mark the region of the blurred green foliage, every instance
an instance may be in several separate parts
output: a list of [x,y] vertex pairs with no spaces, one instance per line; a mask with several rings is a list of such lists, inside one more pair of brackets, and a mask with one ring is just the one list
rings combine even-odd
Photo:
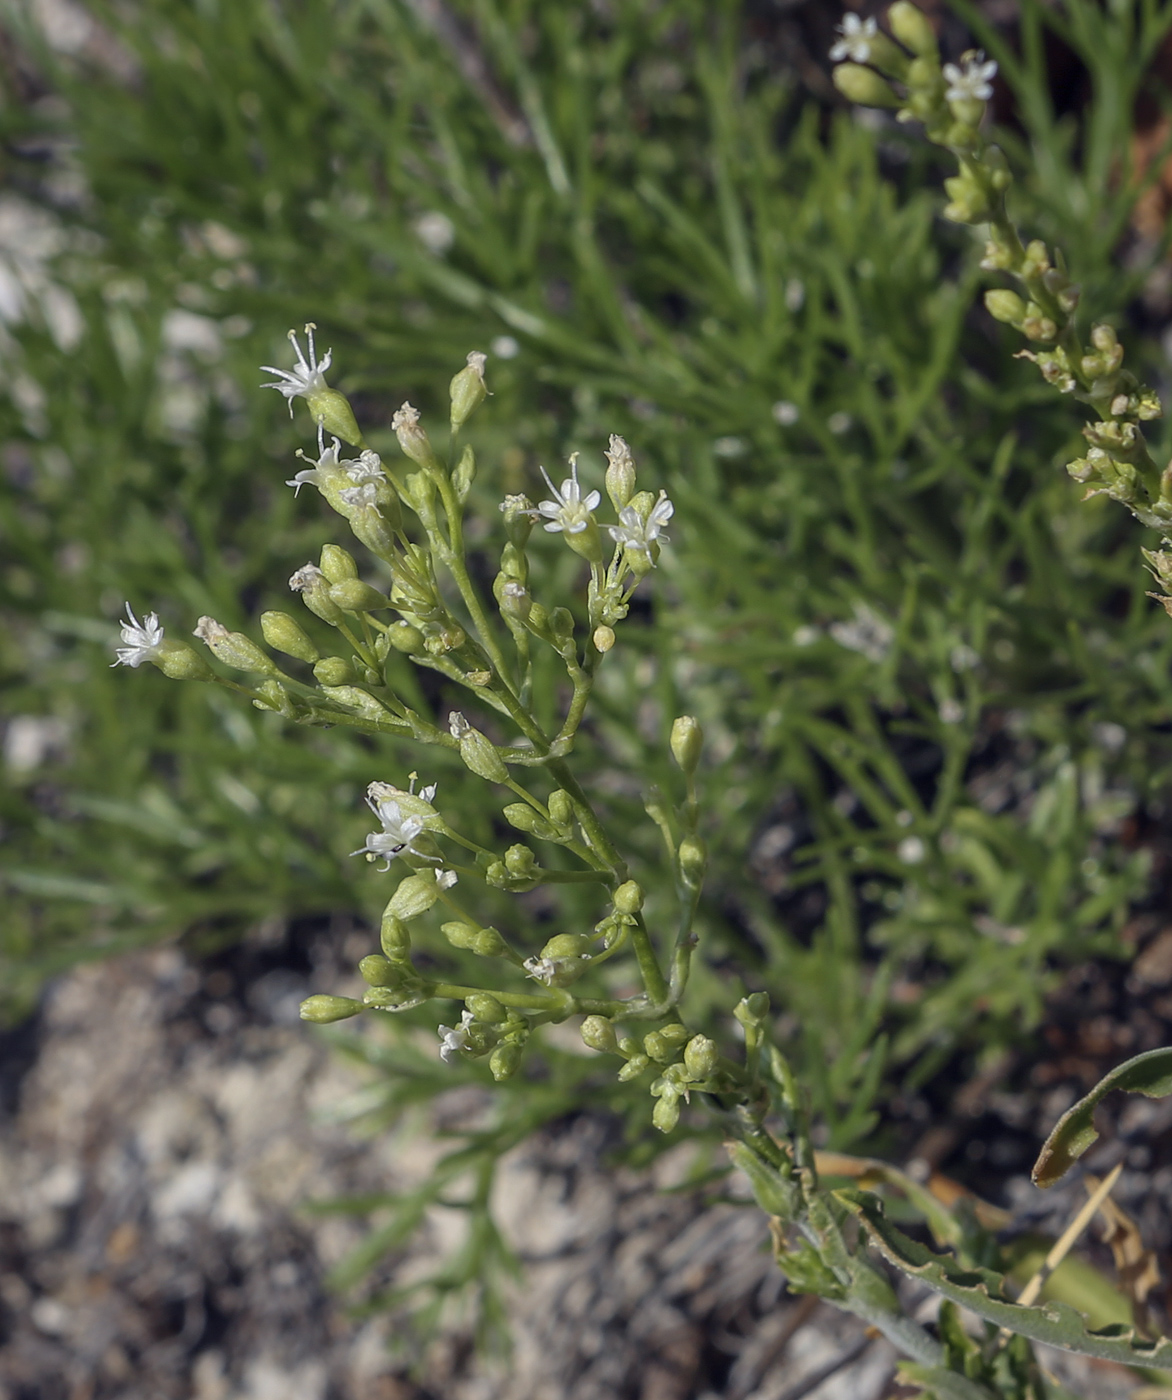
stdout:
[[[1137,529],[1060,474],[1079,422],[1012,353],[1012,334],[971,308],[978,276],[968,236],[939,224],[936,157],[907,131],[823,108],[748,30],[737,5],[395,0],[145,0],[91,8],[105,28],[64,54],[9,11],[18,50],[2,115],[9,204],[51,212],[44,262],[23,262],[24,309],[3,340],[0,647],[8,762],[0,803],[4,994],[11,1012],[29,1006],[42,977],[81,959],[166,936],[232,938],[259,920],[347,908],[376,913],[387,881],[345,856],[361,841],[365,782],[400,778],[418,762],[408,748],[339,732],[307,734],[156,674],[108,669],[123,600],[182,634],[205,611],[238,628],[287,598],[282,582],[339,523],[283,486],[297,443],[278,396],[259,392],[259,363],[284,363],[284,329],[313,318],[363,422],[385,425],[402,398],[433,408],[469,348],[488,350],[491,398],[476,420],[479,512],[492,532],[499,499],[580,448],[584,475],[599,479],[606,434],[619,431],[677,504],[672,546],[604,673],[589,742],[613,830],[630,829],[633,867],[655,903],[669,887],[640,806],[645,782],[672,783],[666,732],[675,713],[696,712],[710,736],[705,782],[712,862],[690,1018],[731,1006],[729,983],[767,988],[830,1145],[867,1140],[894,1091],[913,1092],[958,1053],[977,1058],[1028,1035],[1061,968],[1089,956],[1125,956],[1119,929],[1149,880],[1144,854],[1119,838],[1124,820],[1165,782],[1172,631],[1145,595]],[[1092,0],[1026,1],[1026,60],[1005,65],[1021,126],[1006,139],[1020,169],[1015,217],[1064,248],[1094,318],[1131,305],[1160,249],[1118,260],[1131,196],[1119,176],[1148,29],[1105,45],[1086,26]],[[1038,35],[1058,27],[1093,78],[1084,111],[1054,112]],[[456,766],[426,773],[460,812],[488,796]],[[584,1063],[542,1099],[547,1118],[581,1095]],[[1160,382],[1159,344],[1136,333],[1128,355]],[[550,545],[543,568],[569,571],[577,561]]]

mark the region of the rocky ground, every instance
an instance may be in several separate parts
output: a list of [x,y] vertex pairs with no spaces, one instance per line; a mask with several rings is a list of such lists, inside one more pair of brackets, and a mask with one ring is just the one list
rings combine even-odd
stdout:
[[[279,929],[202,962],[169,948],[77,970],[51,987],[37,1022],[9,1034],[3,1047],[0,1158],[0,1400],[542,1400],[873,1400],[896,1394],[893,1351],[854,1322],[810,1300],[790,1298],[764,1247],[764,1222],[755,1209],[662,1191],[680,1165],[669,1155],[648,1175],[607,1167],[615,1126],[588,1115],[558,1124],[509,1153],[495,1196],[501,1226],[526,1267],[508,1294],[514,1349],[509,1360],[480,1360],[459,1321],[448,1321],[426,1348],[412,1350],[400,1318],[355,1316],[326,1285],[326,1274],[365,1234],[364,1218],[305,1211],[308,1200],[402,1188],[427,1176],[439,1150],[427,1132],[361,1136],[339,1124],[336,1108],[362,1087],[360,1074],[296,1020],[297,1001],[313,985],[335,985],[365,937],[341,925],[296,948]],[[452,1236],[453,1221],[436,1217],[394,1263],[386,1283],[409,1283]],[[1116,1368],[1077,1365],[1068,1383],[1089,1400],[1129,1395],[1135,1382]],[[1166,1232],[1167,1188],[1136,1169],[1127,1190]],[[478,1108],[458,1100],[435,1107],[450,1118]],[[1010,1182],[1028,1212],[1030,1188]]]

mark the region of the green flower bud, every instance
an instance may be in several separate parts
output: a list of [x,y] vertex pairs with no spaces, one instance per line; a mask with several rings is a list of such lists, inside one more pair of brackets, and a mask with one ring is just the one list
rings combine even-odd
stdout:
[[916,55],[930,59],[938,54],[936,35],[931,24],[921,10],[904,0],[898,0],[888,10],[887,21],[892,33],[897,40]]
[[506,496],[501,503],[501,513],[505,519],[505,534],[513,548],[519,550],[524,549],[533,531],[533,502],[525,495]]
[[258,697],[253,700],[254,707],[276,712],[289,719],[297,719],[302,712],[298,705],[294,703],[285,686],[278,680],[270,678],[257,685]]
[[628,915],[635,915],[642,909],[644,901],[644,893],[638,883],[633,880],[629,880],[618,887],[613,896],[613,905],[617,913]]
[[436,903],[440,892],[432,873],[407,876],[399,885],[387,906],[387,912],[395,917],[407,922],[424,914]]
[[588,935],[572,934],[560,934],[553,937],[547,941],[540,951],[540,957],[556,959],[581,957],[590,953],[593,948],[593,941]]
[[552,821],[560,827],[567,827],[571,825],[574,815],[573,803],[569,794],[563,790],[559,789],[553,792],[548,801],[548,808]]
[[692,888],[696,888],[702,883],[707,863],[706,844],[698,837],[690,836],[681,841],[677,854],[680,871],[684,882]]
[[686,715],[676,718],[673,722],[670,738],[670,749],[677,764],[686,775],[690,777],[695,773],[703,746],[703,729],[695,718]]
[[522,582],[500,572],[494,582],[494,594],[501,612],[506,618],[523,624],[529,619],[533,606],[533,600],[528,590]]
[[508,1013],[504,1006],[492,995],[486,992],[475,992],[465,998],[465,1005],[477,1021],[492,1024],[503,1024],[508,1018]]
[[598,1015],[590,1015],[583,1020],[580,1030],[581,1038],[587,1047],[603,1053],[618,1053],[617,1037],[612,1023],[605,1017]]
[[394,536],[386,520],[376,505],[360,505],[349,517],[350,528],[356,539],[377,556],[387,560],[392,556],[394,547]]
[[650,1063],[648,1057],[640,1052],[631,1057],[619,1072],[617,1077],[620,1082],[629,1082],[637,1077],[646,1070]]
[[471,771],[488,781],[502,784],[508,777],[508,770],[495,745],[478,730],[471,726],[460,712],[454,711],[449,714],[449,733],[458,741],[462,760]]
[[475,455],[471,445],[465,445],[458,462],[452,474],[452,481],[458,500],[462,503],[466,500],[476,473],[476,464]]
[[511,875],[528,878],[534,875],[539,869],[535,855],[528,847],[522,844],[515,844],[506,851],[504,859],[505,867]]
[[366,1007],[389,1011],[399,1011],[408,1009],[421,1004],[430,997],[431,992],[417,975],[404,976],[394,987],[369,987],[363,996],[363,1002]]
[[467,357],[466,367],[454,376],[450,383],[451,425],[453,431],[458,431],[484,399],[486,395],[485,372],[486,356],[480,352],[470,352]]
[[716,1068],[719,1060],[719,1055],[715,1042],[702,1035],[696,1035],[688,1042],[684,1052],[684,1064],[690,1079],[698,1081],[709,1078]]
[[351,998],[315,993],[300,1003],[300,1016],[302,1020],[320,1024],[326,1024],[351,1017],[360,1014],[364,1008],[363,1002]]
[[643,1041],[644,1052],[651,1060],[664,1065],[671,1063],[675,1056],[675,1046],[659,1031],[653,1031],[644,1036]]
[[461,921],[451,921],[441,925],[441,931],[451,946],[467,950],[472,949],[481,930],[475,926]]
[[384,609],[390,607],[390,600],[375,588],[357,579],[347,579],[330,586],[330,599],[345,611],[354,613]]
[[555,827],[526,803],[520,802],[508,804],[503,810],[503,814],[508,822],[518,830],[535,836],[540,839],[554,841],[559,839],[559,832]]
[[322,549],[320,559],[320,569],[329,584],[334,584],[357,578],[358,568],[353,556],[344,548],[333,544],[325,544]]
[[391,962],[403,962],[409,958],[411,949],[410,933],[407,925],[399,918],[391,912],[388,906],[382,918],[380,930],[380,943],[384,954]]
[[887,76],[901,81],[905,79],[910,66],[910,61],[906,53],[881,32],[877,32],[867,40],[870,51],[868,63]]
[[666,1133],[672,1131],[677,1124],[680,1116],[679,1097],[677,1092],[665,1093],[658,1098],[652,1113],[652,1123],[660,1131]]
[[322,658],[313,667],[314,676],[322,686],[332,688],[350,686],[357,678],[351,662],[339,656]]
[[390,626],[387,635],[390,645],[400,652],[410,655],[417,655],[425,650],[425,638],[420,630],[406,621],[398,621]]
[[225,664],[241,671],[272,675],[277,674],[277,668],[271,659],[245,634],[231,632],[215,619],[205,615],[201,617],[193,634],[205,643],[215,656]]
[[363,979],[368,985],[384,987],[394,986],[402,981],[403,968],[401,963],[393,963],[380,954],[372,954],[363,958],[358,965],[358,969]]
[[887,81],[872,69],[851,63],[842,63],[833,70],[833,83],[847,100],[858,105],[895,109],[902,105],[900,98],[894,92]]
[[1026,316],[1026,305],[1022,298],[1010,290],[999,289],[986,292],[984,299],[985,305],[991,316],[998,321],[1020,328]]
[[274,649],[313,665],[319,658],[320,654],[317,648],[301,626],[291,616],[279,611],[267,611],[261,615],[261,629],[266,643]]
[[677,1022],[672,1022],[660,1028],[658,1033],[666,1043],[676,1047],[683,1045],[690,1037],[690,1033],[685,1026]]
[[391,425],[396,434],[401,448],[405,455],[427,471],[442,471],[442,467],[419,420],[420,414],[408,403],[404,403],[393,416]]
[[501,934],[494,927],[480,929],[471,945],[471,950],[479,956],[488,957],[501,957],[507,952],[507,945]]
[[763,992],[756,992],[745,997],[734,1007],[734,1016],[744,1025],[758,1027],[764,1025],[770,1009],[770,1000],[768,994]]
[[500,1082],[510,1079],[519,1067],[523,1056],[523,1046],[513,1041],[506,1041],[495,1048],[490,1055],[489,1066],[495,1081]]
[[574,634],[574,624],[573,615],[565,607],[557,607],[548,613],[548,627],[551,634],[559,645],[564,647],[572,642]]
[[621,511],[630,501],[635,489],[636,476],[635,465],[628,445],[620,435],[610,435],[609,451],[605,454],[608,464],[605,479],[607,493],[616,511]]
[[180,680],[213,681],[216,675],[201,656],[186,644],[164,639],[159,646],[157,655],[151,658],[155,666],[169,678]]

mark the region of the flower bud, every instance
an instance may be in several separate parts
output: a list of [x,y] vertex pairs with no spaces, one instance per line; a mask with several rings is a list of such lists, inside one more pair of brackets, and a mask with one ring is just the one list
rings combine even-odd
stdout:
[[709,1078],[717,1066],[719,1059],[719,1054],[715,1043],[710,1039],[702,1035],[696,1035],[688,1042],[684,1052],[684,1064],[689,1076],[693,1080],[703,1080]]
[[402,963],[393,963],[384,956],[377,954],[371,954],[359,961],[358,970],[364,981],[370,986],[391,987],[402,981],[403,973]]
[[248,672],[272,675],[278,671],[276,665],[244,634],[231,632],[215,619],[205,615],[201,617],[193,634],[205,643],[216,657],[228,666]]
[[563,647],[572,642],[574,633],[574,623],[573,616],[567,608],[557,606],[548,613],[548,625],[550,632],[558,644]]
[[349,518],[350,528],[356,539],[377,556],[381,558],[389,558],[392,554],[394,546],[394,537],[386,521],[377,506],[368,504],[357,508]]
[[698,887],[702,881],[707,863],[706,844],[698,837],[690,836],[682,839],[677,853],[680,872],[685,883],[693,888]]
[[451,425],[453,431],[458,431],[484,399],[487,393],[484,371],[487,357],[481,352],[470,352],[467,357],[466,367],[455,375],[450,383]]
[[596,650],[601,654],[605,654],[614,647],[616,639],[616,634],[610,626],[604,625],[598,625],[592,635],[592,640]]
[[572,823],[574,814],[572,799],[568,793],[561,789],[557,789],[551,794],[547,804],[551,819],[558,827],[567,827]]
[[315,424],[323,428],[326,434],[339,438],[348,443],[360,447],[364,447],[364,438],[357,424],[350,404],[346,396],[337,390],[326,386],[303,395]]
[[638,883],[632,879],[618,887],[613,896],[613,904],[616,912],[626,915],[635,915],[642,909],[644,901],[644,894]]
[[640,1052],[633,1055],[619,1072],[617,1077],[620,1082],[629,1082],[645,1071],[651,1062],[646,1055]]
[[329,591],[331,600],[345,611],[354,613],[384,609],[390,607],[390,600],[375,588],[356,578],[351,578],[332,585]]
[[523,625],[528,619],[533,609],[533,600],[527,588],[522,583],[501,573],[494,583],[494,592],[502,615]]
[[313,671],[315,678],[323,686],[334,688],[352,685],[357,678],[352,663],[343,657],[334,656],[321,659],[314,666]]
[[679,1095],[678,1091],[674,1089],[658,1098],[652,1113],[652,1123],[660,1131],[666,1133],[674,1129],[678,1122],[680,1116]]
[[409,958],[411,949],[410,933],[407,924],[391,912],[388,906],[381,920],[380,933],[380,942],[384,955],[392,962],[403,962]]
[[416,408],[405,402],[393,416],[391,426],[395,432],[400,446],[406,456],[428,471],[441,471],[442,467],[419,420],[420,416]]
[[1010,290],[999,289],[986,292],[984,299],[986,308],[994,319],[1020,329],[1026,314],[1026,305],[1022,298]]
[[671,1044],[670,1040],[659,1031],[653,1031],[643,1037],[643,1048],[645,1053],[651,1060],[664,1065],[671,1063],[675,1056],[675,1047]]
[[553,825],[526,803],[519,802],[509,804],[503,808],[503,814],[508,822],[518,830],[535,836],[540,839],[553,841],[559,839],[559,832]]
[[503,937],[495,928],[489,927],[480,930],[471,945],[471,950],[479,956],[490,957],[499,957],[507,953],[507,945]]
[[391,646],[397,651],[410,655],[417,655],[425,650],[425,638],[420,630],[406,621],[398,621],[390,626],[386,635]]
[[433,875],[429,873],[425,875],[420,874],[409,876],[402,880],[387,906],[387,912],[395,917],[407,922],[424,914],[436,903],[440,892]]
[[538,870],[536,858],[531,850],[523,844],[515,844],[506,851],[504,861],[506,868],[511,875],[529,878]]
[[317,648],[301,626],[291,616],[279,611],[267,611],[261,615],[261,629],[266,643],[274,649],[310,664],[316,663],[320,655]]
[[449,716],[449,732],[459,743],[461,758],[469,769],[486,780],[495,783],[502,783],[508,778],[508,771],[496,748],[486,736],[471,726],[460,712],[454,710]]
[[556,959],[581,957],[590,954],[594,942],[588,935],[574,934],[559,934],[549,939],[540,951],[540,957]]
[[186,644],[164,639],[159,646],[157,655],[152,658],[153,664],[169,678],[180,680],[213,681],[216,675],[202,657]]
[[690,777],[695,773],[703,746],[703,729],[694,717],[685,715],[677,718],[673,722],[670,738],[670,748],[674,759],[683,772]]
[[898,0],[889,9],[887,15],[888,26],[896,39],[919,57],[930,58],[938,54],[937,41],[933,28],[921,10],[906,0]]
[[351,998],[315,993],[300,1003],[300,1016],[302,1020],[320,1024],[326,1024],[351,1017],[361,1013],[364,1008],[363,1002]]
[[605,479],[606,490],[615,510],[619,511],[628,504],[635,490],[636,474],[635,465],[628,445],[620,435],[611,435],[609,449],[605,455],[608,463]]
[[601,1015],[590,1015],[583,1020],[580,1030],[581,1038],[587,1047],[603,1053],[616,1053],[618,1048],[616,1035],[612,1022]]
[[353,556],[343,547],[332,544],[325,544],[321,550],[320,569],[329,584],[340,583],[348,579],[357,578],[358,568]]
[[523,1046],[513,1041],[505,1041],[493,1050],[489,1059],[489,1066],[495,1081],[502,1082],[512,1077],[520,1065],[523,1054]]
[[525,494],[511,494],[506,496],[499,508],[504,518],[504,523],[507,539],[515,549],[523,550],[533,528],[533,503]]
[[458,462],[452,473],[452,483],[458,499],[462,503],[466,500],[476,473],[476,464],[475,455],[471,445],[465,445]]
[[899,108],[902,103],[890,86],[880,75],[869,68],[851,63],[842,63],[835,68],[832,75],[834,84],[847,100],[860,105],[887,108]]
[[465,998],[465,1005],[477,1021],[490,1024],[503,1024],[508,1018],[508,1012],[496,997],[486,992],[474,992]]

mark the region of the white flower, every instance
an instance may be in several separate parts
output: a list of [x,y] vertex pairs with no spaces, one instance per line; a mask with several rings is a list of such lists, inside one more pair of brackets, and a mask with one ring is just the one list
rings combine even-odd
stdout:
[[468,1047],[468,1032],[474,1020],[473,1013],[464,1009],[459,1027],[451,1027],[441,1024],[438,1028],[441,1041],[439,1054],[446,1064],[451,1064],[455,1062],[460,1051]]
[[[368,804],[382,825],[382,831],[368,833],[364,846],[350,855],[366,854],[370,859],[384,859],[383,872],[389,870],[392,860],[406,851],[416,854],[423,854],[415,850],[414,843],[424,831],[426,820],[419,814],[405,812],[397,799],[378,790],[390,786],[372,784],[367,797]],[[425,801],[429,801],[435,790],[434,785],[419,794]]]
[[[303,485],[309,484],[321,489],[325,480],[323,473],[338,469],[340,465],[339,458],[341,445],[338,438],[334,437],[330,448],[326,449],[322,446],[317,462],[310,467],[299,472],[292,479],[286,480],[285,484],[294,487],[296,496]],[[303,460],[309,460],[299,448],[296,455]]]
[[832,62],[840,62],[848,58],[854,63],[865,64],[869,61],[871,54],[871,40],[877,32],[877,24],[875,18],[861,19],[857,14],[847,13],[836,30],[843,36],[832,46],[829,56]]
[[995,61],[984,61],[984,51],[977,50],[964,55],[960,67],[954,64],[944,64],[943,75],[948,84],[945,96],[948,102],[968,100],[985,101],[993,96],[991,81],[999,69]]
[[458,883],[458,876],[455,871],[447,870],[437,870],[436,875],[436,885],[441,890],[446,890],[451,888]]
[[291,417],[293,412],[292,401],[294,397],[320,393],[328,388],[324,376],[332,361],[332,349],[327,352],[319,363],[317,359],[314,339],[315,323],[307,323],[304,329],[308,339],[309,357],[307,361],[298,342],[296,332],[290,329],[288,337],[293,345],[297,358],[297,365],[293,371],[287,371],[271,366],[261,366],[262,370],[278,375],[277,381],[260,386],[275,388],[288,399]]
[[626,505],[619,513],[620,525],[607,527],[614,540],[629,549],[650,553],[653,544],[670,542],[661,532],[673,515],[674,507],[662,489],[659,498],[644,521],[635,507]]
[[378,486],[371,481],[364,484],[340,490],[337,495],[343,503],[356,510],[366,506],[376,506],[378,497]]
[[855,620],[850,622],[840,621],[831,624],[828,631],[833,640],[845,648],[861,653],[873,662],[880,663],[887,655],[895,636],[894,630],[890,623],[865,604],[856,602],[854,606]]
[[559,970],[558,962],[551,958],[540,958],[533,956],[524,961],[524,967],[528,976],[547,985],[552,985],[553,981]]
[[565,532],[569,534],[578,534],[586,530],[590,522],[590,513],[600,504],[601,496],[599,490],[593,490],[583,499],[577,476],[577,453],[570,457],[571,477],[563,482],[560,492],[553,484],[545,468],[541,468],[543,477],[555,500],[540,502],[531,515],[546,517],[545,530],[549,532]]
[[116,660],[112,665],[126,665],[135,668],[159,655],[164,632],[155,612],[148,613],[142,622],[138,621],[127,601],[126,608],[128,620],[121,623],[121,639],[124,645],[116,648]]
[[308,563],[295,571],[288,581],[288,585],[292,592],[306,592],[315,588],[320,581],[324,581],[324,575],[318,566],[312,563]]

